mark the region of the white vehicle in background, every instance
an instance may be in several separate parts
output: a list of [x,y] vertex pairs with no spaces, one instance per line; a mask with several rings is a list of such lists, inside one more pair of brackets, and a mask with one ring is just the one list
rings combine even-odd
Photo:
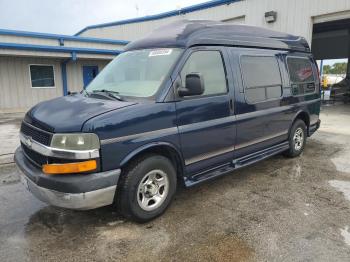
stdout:
[[325,89],[326,88],[340,82],[344,79],[346,75],[344,74],[323,74],[322,77],[322,85]]
[[346,93],[347,89],[349,89],[348,82],[346,78],[346,74],[323,74],[322,77],[322,99],[325,100],[331,100],[335,101],[337,97],[343,100],[344,96]]
[[345,74],[326,74],[322,76],[322,89],[323,87],[322,96],[323,100],[332,100],[333,102],[337,101],[341,101],[345,103],[346,103],[350,102],[350,77]]

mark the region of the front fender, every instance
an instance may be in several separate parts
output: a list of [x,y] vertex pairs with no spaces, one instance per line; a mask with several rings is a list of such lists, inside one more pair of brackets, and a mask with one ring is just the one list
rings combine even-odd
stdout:
[[151,149],[167,148],[170,149],[176,153],[181,162],[182,167],[184,167],[184,161],[181,153],[179,149],[174,145],[168,142],[151,142],[153,143],[146,144],[139,147],[134,150],[125,157],[120,163],[120,167],[122,167],[126,165],[129,161],[138,155],[150,150]]

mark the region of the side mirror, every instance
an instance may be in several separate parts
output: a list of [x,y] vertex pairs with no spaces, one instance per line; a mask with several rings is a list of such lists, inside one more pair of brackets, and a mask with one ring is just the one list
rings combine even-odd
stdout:
[[178,95],[181,97],[187,96],[191,96],[200,95],[204,93],[204,83],[202,75],[199,73],[191,73],[186,75],[185,87],[180,87],[178,90]]

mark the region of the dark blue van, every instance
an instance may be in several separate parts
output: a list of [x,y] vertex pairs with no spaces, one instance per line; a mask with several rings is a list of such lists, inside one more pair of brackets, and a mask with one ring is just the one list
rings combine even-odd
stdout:
[[280,153],[290,157],[299,156],[304,149],[307,137],[312,135],[320,126],[320,84],[317,65],[304,38],[255,27],[228,24],[210,21],[178,21],[155,31],[146,38],[130,43],[122,54],[117,57],[81,92],[38,104],[27,113],[22,124],[20,134],[21,145],[15,153],[15,160],[22,174],[23,183],[37,198],[52,205],[74,209],[89,209],[114,204],[125,217],[141,222],[149,220],[163,213],[174,197],[178,181],[183,181],[187,187],[203,182]]

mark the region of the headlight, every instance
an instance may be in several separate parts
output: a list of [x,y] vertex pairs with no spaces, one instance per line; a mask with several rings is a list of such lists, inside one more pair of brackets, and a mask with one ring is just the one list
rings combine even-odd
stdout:
[[100,143],[99,139],[97,135],[92,133],[80,133],[78,134],[54,134],[51,143],[51,147],[60,149],[71,150],[90,150],[99,149],[100,147]]

